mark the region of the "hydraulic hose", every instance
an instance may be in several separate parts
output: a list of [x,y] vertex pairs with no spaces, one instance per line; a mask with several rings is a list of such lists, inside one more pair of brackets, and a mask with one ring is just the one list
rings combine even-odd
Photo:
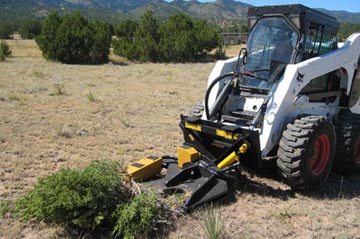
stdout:
[[163,160],[163,167],[166,168],[167,168],[167,166],[171,163],[176,163],[177,165],[178,159],[179,158],[169,155],[165,155],[161,157]]
[[210,113],[208,102],[210,94],[214,86],[221,80],[227,77],[234,76],[235,76],[235,73],[234,72],[230,72],[230,73],[225,74],[218,77],[211,83],[207,90],[205,97],[205,103],[204,101],[205,111],[207,119],[210,119],[214,114],[217,109],[222,103],[222,98],[226,95],[224,95],[229,87],[233,79],[230,80],[225,86],[221,93],[217,98],[215,101]]

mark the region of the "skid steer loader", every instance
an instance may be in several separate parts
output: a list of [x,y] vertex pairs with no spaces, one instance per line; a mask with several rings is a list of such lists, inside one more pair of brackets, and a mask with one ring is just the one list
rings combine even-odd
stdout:
[[[250,7],[247,11],[250,33],[246,49],[241,49],[239,57],[217,62],[209,77],[207,90],[203,102],[195,107],[189,116],[181,115],[180,127],[184,135],[184,144],[178,148],[178,157],[169,156],[144,158],[128,166],[128,172],[134,179],[148,180],[157,175],[157,179],[150,182],[154,186],[160,188],[165,192],[184,192],[185,198],[181,206],[186,211],[206,202],[228,194],[230,182],[237,179],[240,167],[244,166],[257,169],[261,168],[264,160],[275,160],[280,174],[293,189],[307,190],[316,189],[325,183],[332,168],[343,173],[350,173],[360,165],[360,33],[353,34],[342,44],[338,44],[336,38],[339,24],[333,17],[301,5],[282,5],[280,6]],[[159,178],[162,173],[166,175]]]

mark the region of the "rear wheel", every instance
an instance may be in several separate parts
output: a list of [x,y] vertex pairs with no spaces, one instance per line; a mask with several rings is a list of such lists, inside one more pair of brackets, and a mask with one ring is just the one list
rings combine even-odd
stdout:
[[277,165],[281,174],[289,185],[294,188],[305,190],[319,188],[326,180],[331,170],[333,164],[335,152],[335,145],[336,141],[335,136],[335,131],[333,125],[325,117],[319,116],[307,116],[296,120],[292,124],[288,124],[286,130],[284,131],[279,145]]
[[334,167],[336,171],[344,175],[349,175],[360,169],[360,116],[352,113],[348,110],[342,110],[334,120],[336,128],[337,140],[338,141],[335,160]]

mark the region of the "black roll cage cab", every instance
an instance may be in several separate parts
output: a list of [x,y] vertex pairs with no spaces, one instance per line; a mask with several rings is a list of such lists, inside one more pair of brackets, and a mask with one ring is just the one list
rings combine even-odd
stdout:
[[297,54],[295,59],[295,63],[320,55],[338,48],[337,47],[337,40],[336,38],[340,23],[335,18],[317,10],[314,10],[300,4],[294,4],[292,5],[269,6],[259,7],[248,7],[248,21],[250,32],[258,20],[267,17],[274,17],[279,16],[283,17],[294,27],[295,27],[300,34],[299,40],[296,47]]

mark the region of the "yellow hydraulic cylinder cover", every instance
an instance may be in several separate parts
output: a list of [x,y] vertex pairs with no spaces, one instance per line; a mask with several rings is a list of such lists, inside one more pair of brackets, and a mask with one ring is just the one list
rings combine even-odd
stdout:
[[222,161],[216,166],[221,169],[222,169],[232,164],[236,161],[239,160],[239,155],[238,157],[237,152],[233,151],[235,152],[233,152],[229,155]]
[[128,165],[127,169],[127,173],[133,178],[138,181],[141,181],[149,179],[157,174],[159,174],[162,168],[162,158],[160,157],[151,156],[139,160],[136,162],[129,165]]
[[199,152],[193,147],[186,145],[182,145],[177,148],[178,154],[178,166],[179,168],[183,168],[184,164],[198,160],[200,156]]
[[245,154],[247,151],[249,147],[250,146],[246,143],[244,143],[240,146],[239,151],[235,151],[231,153],[223,160],[217,165],[218,168],[223,169],[234,163],[240,159],[239,154]]

